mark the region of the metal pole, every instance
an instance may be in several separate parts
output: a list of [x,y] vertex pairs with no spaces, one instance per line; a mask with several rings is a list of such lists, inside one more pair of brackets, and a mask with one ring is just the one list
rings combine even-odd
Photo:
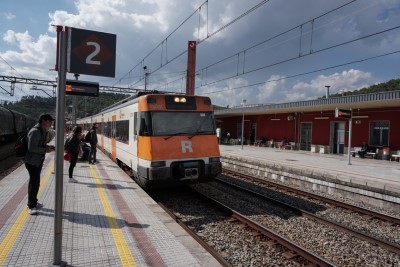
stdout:
[[[348,165],[351,165],[351,157],[350,153],[351,147],[352,129],[352,116],[349,120],[349,129],[348,146]],[[352,113],[352,109],[350,109],[351,111],[351,115]]]
[[65,96],[66,74],[66,64],[67,42],[67,33],[63,31],[57,33],[60,35],[59,52],[58,81],[58,87],[56,119],[56,129],[55,172],[55,204],[54,227],[54,254],[53,265],[64,266],[67,264],[61,261],[62,249],[62,212],[63,202],[62,204],[63,196],[63,165],[64,131]]
[[244,133],[244,106],[243,109],[243,113],[242,120],[242,124],[241,139],[241,145],[243,151],[243,143],[244,135],[243,137]]
[[246,102],[246,99],[243,99],[242,102],[243,113],[242,120],[242,128],[241,139],[241,143],[242,149],[243,151],[243,147],[244,131],[244,106]]
[[146,92],[147,88],[147,83],[148,79],[147,81],[148,77],[148,74],[146,70],[145,75],[145,88],[144,89]]

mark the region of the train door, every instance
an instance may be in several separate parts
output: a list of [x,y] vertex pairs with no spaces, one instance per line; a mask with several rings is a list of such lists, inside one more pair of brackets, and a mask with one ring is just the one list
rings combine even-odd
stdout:
[[333,154],[343,154],[344,152],[345,131],[345,123],[343,122],[334,122],[332,126],[333,132],[333,138],[332,142],[333,146],[332,151]]
[[306,150],[311,151],[312,133],[312,123],[301,123],[300,136],[300,149],[302,150]]
[[112,160],[116,161],[116,128],[116,115],[114,115],[112,116],[111,131],[111,150]]

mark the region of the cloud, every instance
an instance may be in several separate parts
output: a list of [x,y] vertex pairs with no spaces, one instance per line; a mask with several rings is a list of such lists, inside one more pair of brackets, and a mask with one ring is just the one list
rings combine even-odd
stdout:
[[3,13],[3,14],[7,20],[12,20],[17,17],[15,16],[17,15],[15,15],[11,13],[7,12],[8,13]]
[[[17,69],[20,74],[26,77],[47,78],[55,75],[51,75],[46,71],[54,66],[56,39],[47,35],[48,34],[41,35],[35,40],[30,36],[28,31],[21,33],[17,33],[9,29],[3,36],[3,40],[8,43],[18,47],[18,50],[9,50],[3,53],[0,53],[1,57]],[[7,70],[7,66],[2,66]]]
[[342,90],[347,91],[351,91],[362,88],[375,83],[376,79],[372,75],[371,73],[358,70],[354,69],[350,69],[339,73],[335,73],[331,75],[326,76],[324,75],[320,75],[313,79],[308,83],[304,82],[297,82],[293,87],[293,91],[298,94],[304,94],[304,99],[314,99],[318,97],[324,96],[326,92],[326,86],[330,86],[330,94],[338,93]]
[[[101,85],[129,86],[133,88],[144,88],[143,69],[145,64],[152,73],[149,77],[149,88],[179,92],[184,91],[185,81],[179,72],[185,72],[187,59],[186,49],[188,40],[201,39],[214,32],[219,32],[197,47],[197,68],[202,71],[196,82],[198,86],[207,84],[196,89],[196,93],[209,95],[217,105],[240,105],[242,99],[247,99],[247,104],[288,102],[314,98],[325,95],[325,85],[331,85],[332,94],[341,90],[354,90],[396,76],[399,61],[393,55],[390,62],[385,58],[376,65],[366,62],[355,66],[346,66],[318,76],[302,76],[296,80],[282,78],[295,74],[341,64],[397,49],[400,45],[400,34],[398,30],[366,40],[306,56],[311,50],[315,51],[380,30],[397,25],[400,14],[398,0],[366,1],[356,1],[344,9],[315,20],[313,26],[309,20],[350,1],[346,0],[328,1],[308,0],[307,5],[299,1],[292,0],[288,2],[270,1],[224,29],[224,26],[261,2],[257,0],[238,1],[220,0],[208,1],[199,12],[194,12],[205,0],[96,0],[76,0],[69,10],[49,10],[49,18],[36,17],[35,30],[37,25],[49,25],[47,33],[33,35],[33,30],[28,31],[32,25],[25,25],[22,31],[15,28],[2,32],[2,40],[5,45],[0,54],[13,67],[26,77],[54,79],[55,73],[47,71],[55,65],[55,29],[51,24],[68,26],[117,34],[117,58],[116,80],[82,76],[83,80],[100,80]],[[298,28],[258,47],[248,48],[303,23],[302,29]],[[299,55],[303,57],[283,64],[274,64]],[[193,13],[192,17],[170,36],[171,32]],[[9,66],[0,63],[0,72],[9,72]],[[243,87],[263,81],[267,82],[260,86]],[[19,13],[13,11],[19,19]],[[312,39],[310,32],[313,28]],[[240,87],[245,88],[228,90]]]

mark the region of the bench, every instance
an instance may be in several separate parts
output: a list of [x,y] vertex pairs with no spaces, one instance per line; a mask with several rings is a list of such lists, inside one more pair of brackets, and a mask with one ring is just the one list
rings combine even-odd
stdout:
[[391,161],[393,157],[393,160],[396,160],[394,161],[399,162],[400,160],[400,155],[391,155]]
[[354,157],[359,153],[357,152],[361,151],[361,147],[354,147],[354,150],[351,150],[350,152],[353,158]]
[[[354,157],[359,153],[357,152],[361,151],[361,147],[354,147],[354,150],[351,150],[350,152],[352,156],[353,157]],[[377,153],[369,151],[370,152],[366,152],[364,156],[369,156],[373,159],[376,159],[377,157]]]
[[288,142],[284,144],[283,145],[281,141],[278,146],[276,147],[281,149],[288,150],[286,149],[294,150],[295,146],[295,142]]
[[287,149],[294,150],[295,148],[295,142],[288,142],[290,143],[285,145],[285,149]]
[[399,162],[400,160],[400,150],[397,150],[397,154],[392,154],[390,158],[391,162],[392,160],[392,159],[396,161],[397,162]]

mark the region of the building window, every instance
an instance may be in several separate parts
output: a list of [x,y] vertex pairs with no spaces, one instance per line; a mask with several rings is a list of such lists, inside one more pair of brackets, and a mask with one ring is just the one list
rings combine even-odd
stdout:
[[377,146],[388,146],[389,144],[389,121],[371,121],[370,124],[370,145]]

